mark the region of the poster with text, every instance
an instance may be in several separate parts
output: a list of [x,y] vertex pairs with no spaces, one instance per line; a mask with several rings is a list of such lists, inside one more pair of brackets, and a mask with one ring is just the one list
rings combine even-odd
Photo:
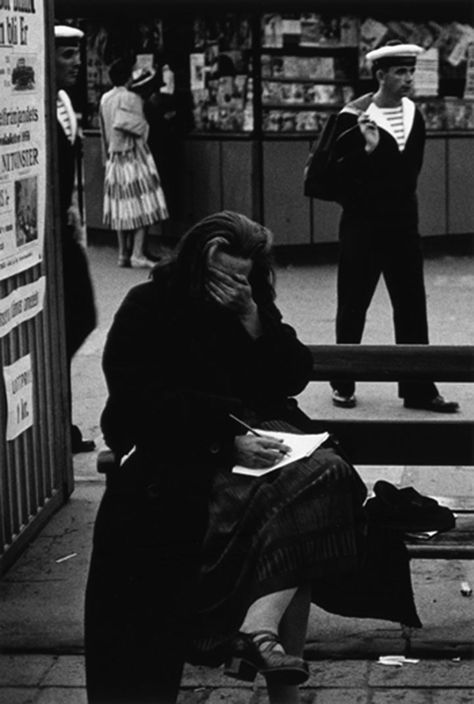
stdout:
[[46,152],[44,58],[45,49],[43,0],[0,0],[0,245],[0,281],[35,265],[42,260],[45,216],[46,176]]
[[8,413],[7,419],[6,438],[7,442],[13,440],[33,425],[33,376],[31,355],[28,354],[19,359],[11,365],[3,367],[3,372]]
[[46,279],[43,275],[36,281],[16,288],[8,295],[0,299],[0,338],[7,335],[16,327],[39,314],[44,308],[45,289]]

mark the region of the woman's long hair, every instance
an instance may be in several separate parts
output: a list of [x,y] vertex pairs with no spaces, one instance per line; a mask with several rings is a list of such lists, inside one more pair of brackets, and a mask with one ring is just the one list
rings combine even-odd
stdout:
[[[204,298],[204,287],[210,249],[214,246],[232,256],[251,259],[253,263],[249,279],[256,304],[267,302],[275,298],[274,282],[275,278],[272,263],[271,251],[273,238],[271,232],[266,228],[242,214],[226,210],[208,216],[197,223],[181,239],[172,257],[173,283],[185,298],[197,300]],[[159,267],[154,271],[159,272]]]

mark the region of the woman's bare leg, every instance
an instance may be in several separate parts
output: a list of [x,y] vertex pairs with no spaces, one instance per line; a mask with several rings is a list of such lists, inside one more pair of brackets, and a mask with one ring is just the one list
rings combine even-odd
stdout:
[[133,238],[133,250],[131,256],[131,265],[134,267],[153,267],[154,262],[147,257],[145,250],[145,241],[147,232],[147,228],[137,228],[132,236]]
[[[297,590],[293,598],[282,617],[279,628],[279,634],[286,653],[302,657],[306,640],[308,621],[311,601],[309,585],[305,585]],[[299,686],[293,685],[275,684],[270,678],[266,681],[270,704],[300,704]]]
[[[299,588],[293,588],[266,595],[257,600],[250,606],[240,630],[247,633],[251,633],[260,630],[269,630],[279,634],[285,653],[302,656],[306,637],[310,603],[310,585]],[[300,704],[299,686],[278,684],[267,678],[267,687],[270,704]]]
[[279,634],[279,626],[284,614],[295,596],[298,588],[291,588],[269,594],[261,597],[251,604],[239,631],[250,633],[261,630],[269,630]]
[[307,631],[311,602],[311,590],[309,584],[298,588],[297,592],[283,615],[280,625],[279,631],[280,637],[286,652],[294,655],[303,656],[304,649],[306,641]]
[[144,246],[146,233],[146,229],[142,227],[135,230],[133,241],[133,246],[132,257],[136,259],[142,259],[145,257],[144,252]]
[[119,261],[124,261],[130,258],[129,243],[129,231],[117,230],[118,248],[118,255]]

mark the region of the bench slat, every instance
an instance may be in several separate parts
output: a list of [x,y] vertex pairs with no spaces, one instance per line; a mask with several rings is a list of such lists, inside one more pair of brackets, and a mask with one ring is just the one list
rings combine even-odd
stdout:
[[474,346],[398,345],[344,345],[308,345],[313,355],[312,381],[328,381],[332,379],[353,379],[359,381],[394,381],[433,380],[443,382],[474,382]]
[[[451,531],[437,535],[427,541],[407,539],[407,548],[410,557],[420,559],[474,559],[474,513],[459,514],[456,520],[456,528]],[[116,470],[114,454],[109,450],[98,452],[97,463],[98,472],[105,473]]]
[[474,466],[474,421],[464,420],[420,420],[416,421],[394,420],[361,420],[353,418],[349,420],[314,420],[314,433],[325,429],[335,434],[353,464],[417,465]]
[[456,522],[456,527],[450,531],[436,535],[428,540],[420,540],[408,539],[407,542],[408,551],[411,558],[424,559],[433,559],[437,558],[454,559],[474,559],[474,514],[457,515]]

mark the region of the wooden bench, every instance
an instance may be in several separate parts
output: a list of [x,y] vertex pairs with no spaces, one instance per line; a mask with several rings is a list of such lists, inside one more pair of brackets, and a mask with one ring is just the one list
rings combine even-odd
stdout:
[[[431,419],[419,418],[419,413],[406,410],[406,419],[380,418],[367,420],[359,418],[348,408],[344,420],[319,418],[314,419],[316,432],[322,427],[335,433],[354,465],[418,465],[428,468],[432,466],[461,466],[474,468],[474,419],[468,420],[461,414],[433,414]],[[428,380],[439,382],[453,382],[470,383],[474,382],[474,346],[427,346],[309,345],[313,355],[312,381],[328,381],[335,378],[362,381],[405,381]],[[456,515],[456,527],[445,533],[441,533],[423,541],[405,538],[410,557],[420,559],[474,559],[474,496],[468,509],[451,505]],[[114,455],[109,451],[102,451],[98,457],[98,471],[106,473],[114,466]],[[405,655],[412,653],[412,629],[401,625],[401,637],[404,641]],[[381,468],[380,479],[384,475]]]
[[[344,420],[334,419],[314,418],[315,425],[324,427],[336,435],[353,463],[357,465],[413,465],[428,466],[472,466],[474,472],[474,419],[468,420],[461,414],[432,414],[429,420],[424,417],[420,420],[418,412],[407,411],[405,420],[385,418],[362,420],[348,408]],[[362,381],[405,381],[426,380],[469,383],[474,382],[474,346],[434,346],[396,345],[392,346],[350,345],[309,345],[314,359],[312,381],[328,381],[335,378]],[[474,498],[470,509],[454,507],[457,518],[455,529],[435,536],[428,541],[407,540],[410,556],[418,558],[474,559]],[[105,474],[114,467],[114,454],[107,450],[98,453],[97,470]]]

